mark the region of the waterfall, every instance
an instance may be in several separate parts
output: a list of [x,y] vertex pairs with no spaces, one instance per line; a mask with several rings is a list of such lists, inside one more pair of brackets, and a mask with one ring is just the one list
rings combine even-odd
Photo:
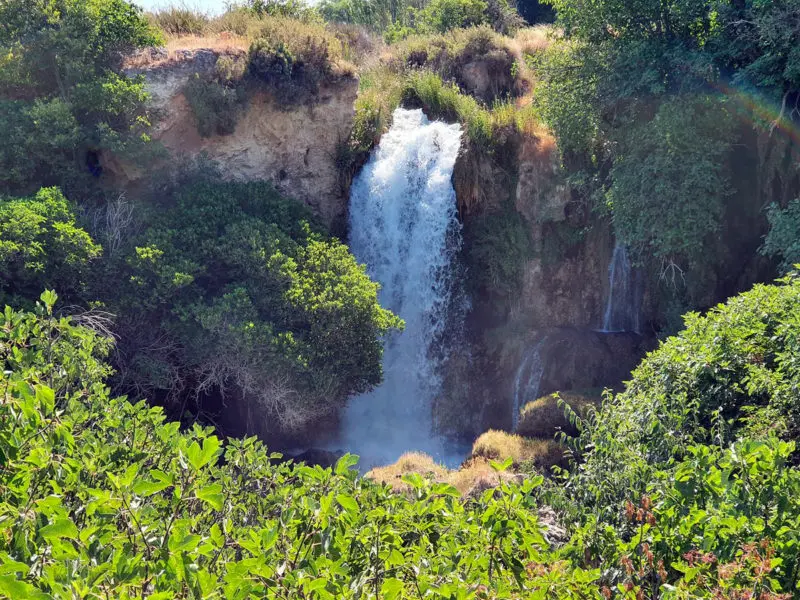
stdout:
[[512,413],[512,431],[516,431],[518,424],[520,412],[526,403],[539,398],[539,391],[544,371],[544,363],[542,359],[542,350],[548,338],[544,337],[531,347],[524,353],[515,377]]
[[369,275],[381,284],[380,303],[405,320],[405,330],[385,342],[383,361],[384,382],[375,389],[352,399],[343,413],[340,436],[331,446],[361,456],[361,469],[395,461],[404,451],[423,451],[446,463],[460,462],[461,457],[450,456],[445,443],[433,430],[432,403],[442,388],[441,365],[446,356],[445,339],[458,313],[456,256],[461,246],[461,234],[451,178],[460,144],[461,132],[459,125],[430,122],[420,110],[396,109],[392,126],[352,185],[350,201],[350,234],[351,250],[360,263],[366,264]]
[[625,246],[617,244],[614,249],[611,261],[608,268],[609,284],[609,289],[602,330],[604,332],[624,332],[629,331],[640,332],[641,285],[638,272],[632,269],[627,250]]

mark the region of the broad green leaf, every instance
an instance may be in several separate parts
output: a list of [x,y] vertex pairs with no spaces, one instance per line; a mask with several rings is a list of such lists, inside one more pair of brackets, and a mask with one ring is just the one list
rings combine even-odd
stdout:
[[356,500],[351,496],[344,494],[338,494],[336,497],[337,502],[346,510],[349,512],[358,512],[359,506]]
[[42,537],[46,539],[62,539],[60,538],[74,539],[78,539],[78,530],[74,523],[69,518],[61,518],[51,524],[41,528],[39,532]]
[[490,461],[490,465],[492,469],[498,472],[502,472],[508,470],[513,464],[513,457],[509,457],[501,463],[496,461]]
[[211,484],[196,491],[196,497],[212,506],[215,510],[219,510],[223,509],[224,497],[222,493],[222,484]]
[[386,600],[393,600],[399,597],[404,588],[403,582],[395,578],[387,578],[381,586],[382,597]]
[[133,490],[138,496],[148,497],[165,489],[171,486],[171,483],[162,481],[154,482],[155,481],[138,480],[134,482]]
[[335,466],[334,471],[337,475],[346,475],[350,469],[358,464],[359,458],[357,455],[353,455],[348,453],[344,455],[337,461]]

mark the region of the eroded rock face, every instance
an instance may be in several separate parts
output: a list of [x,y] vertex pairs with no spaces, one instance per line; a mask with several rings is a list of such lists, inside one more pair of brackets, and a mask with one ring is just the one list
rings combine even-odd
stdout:
[[[157,119],[151,136],[169,150],[173,160],[180,155],[196,156],[203,153],[219,164],[225,178],[240,180],[271,180],[279,190],[308,204],[328,226],[334,225],[346,212],[347,201],[346,192],[341,186],[335,160],[338,143],[347,139],[352,125],[358,82],[353,78],[341,78],[335,83],[321,88],[313,103],[289,107],[277,105],[267,89],[252,94],[237,121],[234,133],[204,138],[198,133],[195,118],[182,91],[191,77],[212,71],[220,54],[216,50],[185,51],[180,60],[164,61],[148,68],[132,70],[131,74],[143,74],[151,97],[150,107]],[[134,181],[145,174],[124,168],[123,177]]]
[[[538,397],[557,391],[581,390],[620,386],[645,352],[650,341],[635,334],[606,334],[596,331],[602,327],[609,284],[609,264],[615,246],[610,224],[596,218],[587,204],[573,194],[562,174],[555,142],[545,131],[513,140],[502,164],[486,160],[467,149],[456,166],[455,181],[460,213],[464,219],[481,218],[481,211],[508,210],[510,202],[527,229],[531,247],[524,264],[518,293],[512,297],[501,316],[493,306],[494,298],[478,298],[477,303],[484,311],[471,321],[472,362],[467,375],[471,382],[468,390],[460,395],[466,414],[474,416],[462,429],[511,428],[519,370],[534,349],[541,357],[541,373],[524,373],[525,382],[536,378],[533,394]],[[542,338],[547,340],[537,350],[536,345]]]
[[569,326],[580,327],[598,327],[601,322],[607,284],[607,268],[613,246],[609,228],[600,223],[595,223],[587,229],[581,206],[576,202],[559,169],[557,150],[553,138],[528,136],[522,141],[518,156],[518,180],[515,197],[515,208],[524,218],[528,226],[534,254],[525,264],[521,294],[514,311],[525,321],[537,327]]

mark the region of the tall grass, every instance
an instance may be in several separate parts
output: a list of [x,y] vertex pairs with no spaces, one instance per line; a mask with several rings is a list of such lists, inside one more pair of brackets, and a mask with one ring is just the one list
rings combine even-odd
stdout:
[[185,6],[174,6],[162,9],[148,15],[151,23],[162,30],[166,36],[185,36],[192,35],[199,36],[208,33],[211,23],[209,17],[202,13],[188,8]]
[[351,42],[363,46],[366,42],[361,38],[356,39],[356,32],[330,27],[310,12],[300,18],[278,15],[259,14],[242,7],[234,7],[219,16],[211,18],[201,13],[182,6],[174,6],[149,14],[150,21],[164,32],[168,48],[229,48],[233,46],[246,50],[254,40],[266,39],[274,46],[284,45],[299,61],[315,58],[307,55],[312,52],[316,55],[324,47],[333,73],[337,75],[353,75],[356,70],[351,60],[360,54],[350,49]]
[[431,117],[461,122],[470,140],[480,148],[491,151],[506,143],[510,133],[537,134],[543,131],[533,108],[527,103],[518,104],[510,100],[497,102],[491,107],[485,106],[472,97],[461,92],[455,84],[445,82],[436,74],[423,71],[413,72],[406,76],[403,92],[404,100],[418,103],[429,112]]

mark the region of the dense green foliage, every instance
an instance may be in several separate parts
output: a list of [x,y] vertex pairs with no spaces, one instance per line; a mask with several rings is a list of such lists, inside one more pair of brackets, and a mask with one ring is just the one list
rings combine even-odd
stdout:
[[646,256],[667,260],[683,259],[690,264],[704,261],[709,251],[704,246],[705,239],[720,230],[726,197],[730,191],[730,183],[726,171],[726,153],[731,149],[730,136],[731,124],[724,105],[708,97],[682,97],[664,101],[651,121],[641,125],[633,125],[624,132],[610,175],[613,181],[608,192],[616,232],[630,245]]
[[488,585],[506,597],[524,589],[563,590],[565,598],[598,575],[564,568],[538,578],[525,570],[527,561],[541,559],[546,546],[531,506],[534,481],[498,494],[491,490],[467,509],[449,485],[430,486],[417,477],[413,499],[357,478],[351,457],[342,458],[334,473],[317,468],[273,464],[273,457],[254,438],[223,445],[206,427],[180,433],[177,423],[166,423],[160,410],[108,397],[102,385],[102,344],[89,332],[43,313],[39,317],[7,311],[1,319],[0,340],[4,348],[2,423],[0,449],[6,461],[1,472],[0,518],[14,535],[0,537],[0,594],[13,597],[48,598],[95,597],[111,590],[116,597],[181,598],[311,597],[315,598],[406,597],[411,594],[434,598],[474,596],[478,586]]
[[5,134],[0,142],[0,192],[30,193],[42,186],[56,184],[75,186],[87,176],[86,152],[112,149],[117,152],[136,150],[148,124],[141,106],[145,95],[142,82],[121,75],[119,69],[124,52],[158,42],[159,36],[149,26],[139,10],[125,0],[10,0],[0,5],[0,103],[0,128]]
[[137,389],[178,395],[191,391],[244,397],[249,407],[246,413],[256,432],[269,428],[269,417],[289,430],[340,405],[350,394],[365,391],[381,381],[382,335],[401,323],[377,304],[377,285],[371,281],[343,244],[322,234],[309,210],[295,201],[284,199],[267,183],[224,183],[214,178],[196,177],[161,198],[145,232],[131,241],[129,253],[121,253],[116,270],[124,276],[108,300],[123,327],[124,380]]
[[22,306],[34,302],[44,288],[58,288],[67,297],[74,299],[85,287],[89,261],[99,256],[101,249],[84,230],[77,225],[74,209],[57,188],[41,189],[33,198],[20,198],[0,199],[0,303]]
[[[182,411],[187,407],[202,410],[209,398],[214,410],[236,411],[248,430],[292,430],[314,417],[330,414],[350,396],[380,382],[382,335],[401,323],[377,304],[377,289],[343,245],[329,237],[297,202],[279,197],[267,183],[244,185],[210,182],[208,172],[193,185],[190,177],[165,186],[159,175],[153,182],[154,194],[139,188],[132,199],[113,187],[121,182],[102,176],[105,165],[147,167],[146,157],[160,150],[146,135],[149,126],[143,78],[129,78],[121,71],[125,57],[140,48],[162,42],[159,26],[166,34],[207,33],[213,20],[179,8],[147,16],[125,0],[14,0],[0,4],[0,125],[6,134],[0,142],[0,193],[10,197],[0,199],[0,302],[29,307],[44,288],[54,288],[80,312],[98,305],[102,312],[87,317],[119,337],[116,384]],[[202,136],[232,133],[254,80],[266,81],[285,99],[301,103],[316,91],[342,56],[343,46],[318,20],[294,21],[300,3],[251,2],[220,17],[217,26],[244,25],[243,34],[256,39],[249,57],[223,52],[211,73],[191,77],[183,90]],[[284,53],[286,71],[274,78],[272,43]]]
[[395,42],[405,38],[412,34],[441,33],[460,28],[486,24],[503,33],[508,33],[524,24],[515,8],[505,0],[425,0],[421,2],[416,1],[378,0],[324,0],[319,7],[320,14],[328,21],[361,25],[383,34],[388,42]]
[[583,500],[608,518],[613,518],[624,495],[633,489],[643,492],[657,470],[675,460],[685,457],[689,447],[698,443],[724,445],[744,434],[761,438],[772,435],[795,440],[800,430],[800,345],[800,312],[800,280],[794,275],[774,286],[761,285],[713,309],[707,315],[687,314],[685,331],[663,343],[639,365],[625,391],[610,398],[592,420],[582,441],[586,451],[585,462],[573,484],[588,496]]
[[[796,49],[796,24],[800,10],[798,2],[699,2],[692,0],[588,3],[581,0],[551,0],[564,34],[543,56],[532,57],[542,79],[535,98],[541,114],[557,135],[567,166],[588,197],[610,208],[618,238],[628,244],[641,261],[678,267],[697,283],[709,268],[719,268],[720,254],[707,249],[742,203],[766,204],[786,201],[774,191],[792,184],[791,138],[775,132],[796,127],[800,113],[790,111],[800,94],[800,54]],[[761,160],[748,172],[734,172],[730,164],[735,148],[750,144]],[[738,118],[754,124],[758,144],[748,139],[753,130],[735,125]],[[762,194],[761,200],[746,194]]]
[[730,449],[708,446],[688,447],[682,460],[655,472],[645,495],[623,489],[616,530],[587,512],[586,521],[560,549],[551,546],[535,512],[543,481],[540,476],[490,489],[463,501],[451,485],[431,483],[418,475],[405,476],[410,491],[403,495],[356,475],[353,456],[344,456],[333,470],[282,463],[253,438],[222,443],[210,429],[196,426],[182,432],[178,424],[166,422],[160,409],[109,396],[103,381],[110,371],[103,363],[109,341],[52,314],[55,294],[47,291],[33,314],[5,310],[0,319],[2,357],[0,419],[0,519],[9,535],[0,536],[0,595],[11,598],[135,597],[156,598],[538,598],[543,599],[660,598],[753,598],[780,600],[796,589],[800,516],[800,472],[786,464],[795,445],[775,440],[735,443]]
[[196,119],[198,133],[204,137],[230,134],[234,132],[238,116],[247,100],[245,91],[234,82],[220,81],[217,77],[205,79],[196,74],[185,87],[184,93],[191,109]]
[[274,91],[281,106],[290,106],[305,101],[309,98],[317,95],[320,85],[331,78],[331,68],[327,40],[308,38],[301,48],[293,50],[285,43],[263,38],[252,43],[249,52],[249,72],[256,80],[269,84]]
[[777,205],[773,205],[769,208],[768,217],[771,227],[761,250],[766,255],[779,256],[782,260],[781,266],[784,271],[789,271],[795,264],[800,263],[800,198],[790,202],[786,209],[781,210]]
[[[570,471],[509,475],[509,464],[485,463],[502,483],[493,489],[480,480],[462,499],[455,487],[416,475],[405,476],[402,493],[358,476],[349,455],[328,470],[283,461],[254,438],[225,441],[187,416],[225,420],[263,437],[316,427],[349,398],[380,383],[382,340],[403,323],[377,303],[378,288],[341,242],[328,236],[306,207],[279,195],[268,182],[226,182],[208,164],[173,178],[109,203],[88,178],[106,149],[121,157],[147,143],[143,85],[119,72],[123,53],[159,40],[140,12],[124,0],[11,0],[0,3],[0,161],[0,300],[32,311],[0,314],[0,598],[474,598],[783,600],[800,595],[800,473],[795,442],[800,435],[800,281],[797,274],[734,298],[704,315],[688,314],[685,331],[661,344],[638,368],[623,393],[610,394],[600,408],[555,400],[531,408],[578,437],[533,441],[494,432],[495,441],[548,449],[547,464],[565,464],[561,443],[570,448]],[[549,48],[500,36],[520,24],[515,10],[503,0],[327,1],[317,11],[297,2],[252,0],[214,19],[178,9],[153,14],[151,21],[171,35],[229,32],[252,43],[246,59],[223,53],[213,74],[188,80],[184,91],[202,136],[230,134],[251,83],[267,84],[286,107],[310,99],[329,78],[343,76],[355,34],[336,31],[318,19],[360,24],[401,43],[363,74],[352,135],[335,159],[350,175],[383,131],[393,108],[402,102],[464,125],[468,170],[486,161],[497,175],[516,160],[521,136],[538,136],[535,110],[555,131],[576,192],[613,220],[617,234],[640,260],[690,276],[718,259],[712,240],[724,230],[738,180],[731,158],[755,124],[760,185],[784,194],[760,199],[771,227],[761,252],[781,259],[784,271],[799,259],[800,219],[785,147],[794,144],[783,132],[799,117],[798,0],[767,2],[553,0],[564,35]],[[466,257],[474,294],[507,309],[516,299],[525,261],[535,252],[544,265],[580,242],[584,224],[548,224],[534,249],[522,214],[504,197],[497,206],[467,206]],[[464,69],[480,59],[493,74],[492,89],[470,89]],[[47,289],[55,288],[80,316],[60,316]],[[768,118],[741,101],[746,93],[775,108]],[[167,404],[182,420],[174,423],[140,398]],[[98,305],[116,317],[89,311]]]
[[468,264],[476,271],[471,273],[470,282],[477,289],[473,291],[486,293],[488,291],[505,300],[511,300],[518,291],[525,262],[530,255],[531,245],[527,228],[519,214],[511,210],[500,212],[492,212],[475,221],[471,228],[465,233],[472,242],[469,246]]

